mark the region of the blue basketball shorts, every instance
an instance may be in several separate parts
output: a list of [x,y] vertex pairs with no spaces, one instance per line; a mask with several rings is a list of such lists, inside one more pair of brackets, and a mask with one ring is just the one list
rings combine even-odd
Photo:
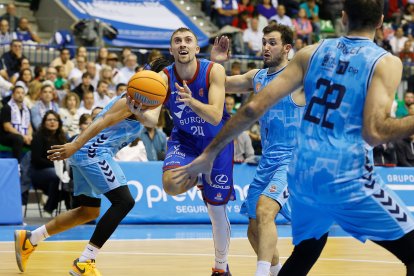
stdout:
[[379,183],[379,187],[372,195],[368,195],[360,200],[334,204],[321,204],[316,201],[306,201],[292,193],[289,199],[291,203],[292,221],[292,229],[293,243],[296,245],[305,240],[313,238],[319,239],[323,235],[328,232],[330,228],[335,222],[351,235],[364,243],[367,239],[376,241],[391,240],[396,240],[414,229],[414,219],[412,215],[396,194],[383,183]]
[[290,207],[288,202],[289,194],[287,186],[287,177],[288,165],[291,160],[291,153],[284,153],[275,158],[267,158],[263,156],[260,160],[253,180],[249,187],[247,196],[241,207],[240,213],[247,216],[252,219],[256,219],[256,209],[259,198],[263,195],[274,200],[279,204],[281,209],[280,212],[286,219],[290,220]]
[[117,162],[113,158],[109,157],[95,163],[80,166],[75,163],[71,163],[71,167],[73,172],[74,184],[74,195],[77,196],[82,194],[91,197],[100,198],[100,195],[119,187],[128,183],[122,170]]
[[[221,205],[225,204],[230,200],[235,200],[235,193],[233,185],[233,143],[229,143],[219,154],[213,164],[213,168],[211,174],[211,179],[212,183],[210,186],[206,181],[203,175],[203,182],[202,193],[205,201],[213,205]],[[163,171],[165,171],[186,165],[190,163],[201,154],[213,138],[208,138],[200,139],[199,137],[195,138],[190,138],[186,135],[181,134],[174,137],[167,142],[167,151],[163,167]]]

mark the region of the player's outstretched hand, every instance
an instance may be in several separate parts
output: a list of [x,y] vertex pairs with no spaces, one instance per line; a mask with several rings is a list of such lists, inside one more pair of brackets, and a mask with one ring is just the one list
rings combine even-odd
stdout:
[[228,60],[230,56],[229,53],[230,43],[230,39],[226,36],[221,36],[220,38],[216,37],[214,43],[213,47],[211,51],[210,56],[211,61],[220,63],[224,62]]
[[134,100],[128,95],[127,94],[126,101],[127,101],[127,105],[130,111],[139,119],[144,117],[144,111],[142,108],[142,103],[139,103]]
[[191,107],[191,104],[193,100],[192,93],[188,86],[187,85],[186,81],[183,81],[183,86],[181,86],[177,83],[175,83],[175,86],[178,92],[179,97],[178,101],[185,103],[186,105]]
[[48,154],[47,158],[52,161],[64,160],[65,159],[70,157],[71,156],[78,150],[76,146],[72,143],[67,143],[63,145],[55,145],[51,146],[51,150],[46,151]]
[[200,172],[205,175],[205,179],[208,184],[212,185],[211,178],[211,173],[213,165],[214,158],[210,158],[207,154],[203,153],[189,164],[172,170],[174,173],[172,177],[180,183],[184,183],[187,179],[195,179]]

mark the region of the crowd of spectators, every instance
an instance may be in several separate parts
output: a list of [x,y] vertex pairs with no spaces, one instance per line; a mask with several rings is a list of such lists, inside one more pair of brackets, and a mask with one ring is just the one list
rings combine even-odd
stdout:
[[[56,207],[58,199],[53,195],[56,191],[56,183],[63,181],[52,172],[54,164],[46,159],[46,148],[54,144],[72,140],[88,126],[96,115],[113,98],[125,91],[128,80],[136,72],[144,68],[145,64],[138,64],[137,54],[127,46],[119,52],[113,52],[104,47],[100,48],[96,55],[96,60],[90,60],[88,49],[78,44],[74,56],[71,49],[61,48],[59,56],[47,64],[35,65],[22,53],[23,45],[41,43],[40,38],[33,30],[27,18],[16,16],[16,7],[9,3],[5,14],[0,16],[0,44],[9,44],[10,50],[0,55],[0,143],[11,148],[12,156],[20,162],[26,149],[31,150],[31,175],[37,180],[32,183],[50,196],[44,208],[50,214]],[[203,0],[205,14],[220,28],[230,25],[238,30],[230,35],[239,35],[242,43],[232,50],[234,54],[246,54],[256,58],[261,56],[262,28],[272,21],[289,26],[295,33],[294,44],[289,56],[293,55],[308,44],[316,42],[325,35],[326,22],[333,27],[332,36],[342,35],[344,30],[340,22],[342,0],[264,0],[260,1],[242,0]],[[388,0],[386,1],[385,24],[376,32],[375,39],[376,43],[393,54],[400,57],[403,62],[410,65],[414,60],[413,41],[414,25],[414,3],[406,0]],[[139,138],[119,152],[115,159],[129,161],[159,161],[164,159],[166,150],[166,140],[171,132],[172,123],[167,111],[162,109],[158,128],[142,128]],[[377,146],[374,151],[376,165],[391,166],[414,166],[414,136],[396,142]],[[234,158],[236,162],[257,162],[257,155],[261,154],[260,126],[256,124],[235,140],[235,154]],[[414,115],[414,77],[410,67],[404,71],[407,89],[403,100],[396,99],[392,114],[398,117]],[[232,115],[249,98],[238,94],[226,97],[227,111]],[[233,60],[228,74],[235,75],[257,68],[257,64],[251,61],[246,68],[237,60]],[[157,50],[152,50],[148,57],[147,64],[163,55]]]

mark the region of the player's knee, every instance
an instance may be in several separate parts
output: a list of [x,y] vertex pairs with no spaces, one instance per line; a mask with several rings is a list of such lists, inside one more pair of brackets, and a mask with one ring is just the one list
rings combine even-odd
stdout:
[[134,199],[131,195],[127,197],[122,202],[123,209],[126,211],[127,214],[130,210],[132,210],[135,204],[135,200]]
[[256,217],[257,221],[259,224],[273,222],[275,218],[275,212],[271,212],[266,206],[260,205],[258,205],[256,209]]

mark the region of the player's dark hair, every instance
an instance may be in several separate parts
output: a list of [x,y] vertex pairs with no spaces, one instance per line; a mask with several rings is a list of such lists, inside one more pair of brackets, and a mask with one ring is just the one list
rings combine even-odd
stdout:
[[371,30],[377,27],[380,22],[383,12],[384,4],[384,0],[346,0],[344,3],[344,10],[348,17],[348,31],[361,30]]
[[281,34],[281,38],[283,45],[284,45],[288,44],[293,45],[293,32],[291,28],[287,26],[279,24],[272,23],[264,27],[263,32],[264,35],[268,34],[272,32],[278,32]]
[[174,36],[176,34],[180,32],[189,32],[193,34],[196,40],[197,43],[198,41],[198,39],[194,32],[188,28],[184,27],[179,27],[181,28],[176,29],[172,34],[170,38],[170,45],[172,45],[172,39]]
[[167,59],[163,57],[156,59],[155,60],[151,62],[150,67],[151,65],[151,70],[155,72],[159,72],[163,70],[163,69],[171,64],[171,62]]

